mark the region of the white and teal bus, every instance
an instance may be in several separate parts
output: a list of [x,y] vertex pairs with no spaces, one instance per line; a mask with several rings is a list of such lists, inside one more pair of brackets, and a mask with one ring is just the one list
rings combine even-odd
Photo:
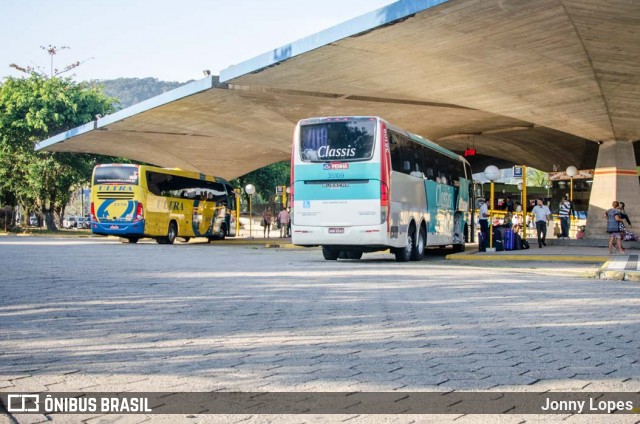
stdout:
[[294,134],[291,171],[292,243],[303,246],[321,246],[324,258],[331,261],[339,258],[360,259],[364,253],[390,249],[397,261],[422,260],[426,246],[452,246],[457,252],[465,249],[465,223],[469,221],[473,198],[471,166],[464,158],[432,142],[394,126],[378,117],[359,117],[347,116],[303,119],[297,124]]

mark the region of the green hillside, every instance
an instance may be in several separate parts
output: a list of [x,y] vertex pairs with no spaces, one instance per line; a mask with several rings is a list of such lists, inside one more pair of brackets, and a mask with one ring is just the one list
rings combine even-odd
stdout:
[[156,78],[147,77],[149,78],[121,78],[110,80],[96,80],[91,82],[92,85],[99,86],[103,88],[104,93],[111,97],[119,99],[119,103],[115,105],[116,110],[123,109],[186,84],[191,81],[184,82],[168,81],[161,81]]

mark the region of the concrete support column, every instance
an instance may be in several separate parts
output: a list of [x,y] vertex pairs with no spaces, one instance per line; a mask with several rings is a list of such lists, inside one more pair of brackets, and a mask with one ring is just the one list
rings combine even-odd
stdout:
[[607,238],[605,211],[611,208],[612,202],[616,200],[624,202],[631,221],[634,225],[634,232],[638,232],[636,228],[640,229],[640,187],[635,156],[632,142],[626,141],[610,141],[600,144],[589,203],[586,237],[596,239]]

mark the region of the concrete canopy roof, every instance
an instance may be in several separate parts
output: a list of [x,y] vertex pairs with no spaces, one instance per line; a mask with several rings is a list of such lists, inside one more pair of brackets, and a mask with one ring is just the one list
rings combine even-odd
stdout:
[[480,155],[470,161],[477,172],[490,162],[499,165],[522,163],[544,170],[594,167],[599,143],[610,140],[639,140],[640,132],[640,3],[624,0],[521,0],[488,2],[468,0],[404,0],[222,71],[220,79],[210,77],[41,143],[40,148],[55,151],[80,151],[124,156],[164,166],[172,166],[233,178],[273,162],[289,159],[292,131],[297,120],[312,116],[349,115],[376,115],[458,152],[474,145]]

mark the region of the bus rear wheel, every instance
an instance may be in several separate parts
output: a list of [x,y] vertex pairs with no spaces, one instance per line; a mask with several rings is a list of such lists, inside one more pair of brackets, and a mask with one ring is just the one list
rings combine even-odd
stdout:
[[337,260],[340,253],[340,251],[324,246],[323,245],[322,250],[323,256],[325,260]]
[[411,261],[419,261],[424,258],[424,254],[426,241],[425,242],[426,237],[425,230],[421,227],[418,233],[418,236],[412,251],[411,254]]
[[363,255],[363,251],[347,251],[347,255],[348,259],[356,260],[360,260],[361,259]]
[[131,244],[135,244],[137,243],[139,239],[136,237],[129,237],[128,239],[127,237],[127,242]]
[[401,262],[407,262],[412,258],[413,254],[414,246],[415,231],[415,227],[416,226],[412,225],[409,230],[405,246],[401,248],[395,248],[394,251],[396,261]]
[[163,237],[158,237],[156,240],[158,244],[173,244],[177,236],[177,227],[176,223],[173,221],[169,223],[169,224],[167,236]]

